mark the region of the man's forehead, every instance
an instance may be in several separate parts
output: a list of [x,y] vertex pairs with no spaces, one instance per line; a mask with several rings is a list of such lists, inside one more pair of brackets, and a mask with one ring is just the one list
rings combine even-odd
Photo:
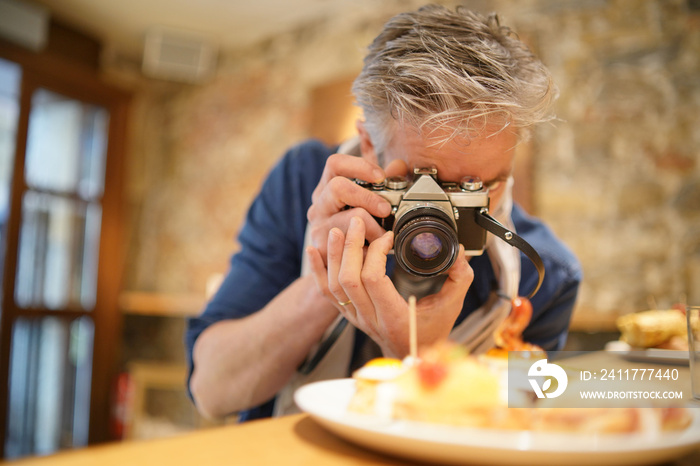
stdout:
[[[387,147],[387,155],[389,159],[400,158],[406,161],[411,168],[423,166],[434,166],[438,168],[440,178],[445,179],[467,175],[477,175],[493,179],[507,177],[512,168],[512,161],[514,149],[518,139],[516,134],[511,131],[467,137],[458,135],[437,145],[430,135],[426,136],[413,128],[397,128]],[[470,173],[460,173],[465,170]]]
[[516,145],[518,138],[517,130],[499,125],[486,125],[475,129],[468,133],[459,129],[447,128],[418,128],[408,125],[395,124],[392,128],[391,135],[386,146],[400,146],[409,147],[418,152],[429,154],[442,152],[447,150],[467,155],[475,152],[482,146],[492,146],[496,145],[510,147]]

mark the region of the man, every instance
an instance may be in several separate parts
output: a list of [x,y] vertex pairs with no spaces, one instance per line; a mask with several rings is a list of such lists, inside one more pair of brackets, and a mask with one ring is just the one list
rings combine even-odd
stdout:
[[485,254],[467,258],[462,249],[447,272],[435,278],[416,278],[394,266],[393,231],[385,231],[373,217],[389,217],[392,205],[380,195],[353,182],[353,178],[373,183],[420,168],[435,167],[440,181],[457,182],[465,176],[478,176],[489,190],[491,214],[510,230],[515,231],[539,252],[546,269],[544,283],[532,300],[533,316],[524,338],[549,350],[562,348],[581,277],[578,261],[544,225],[511,203],[513,151],[529,127],[548,118],[555,91],[548,71],[494,15],[487,18],[471,12],[432,6],[393,17],[373,43],[353,89],[365,119],[357,124],[358,138],[334,150],[314,141],[292,148],[272,171],[250,209],[239,239],[241,246],[222,285],[201,316],[190,321],[187,336],[191,373],[189,387],[198,409],[206,416],[221,417],[239,411],[243,420],[293,411],[292,390],[308,381],[346,376],[369,358],[381,354],[400,358],[408,355],[408,295],[417,295],[418,345],[425,346],[450,337],[477,353],[493,347],[493,332],[510,312],[510,298],[529,293],[539,283],[536,268],[512,246],[489,234]]

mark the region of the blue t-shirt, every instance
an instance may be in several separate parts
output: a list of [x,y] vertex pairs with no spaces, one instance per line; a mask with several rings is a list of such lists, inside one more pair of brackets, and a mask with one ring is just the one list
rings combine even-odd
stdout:
[[[232,258],[229,270],[221,286],[200,316],[189,319],[185,338],[190,377],[193,369],[192,352],[195,341],[204,329],[217,321],[244,317],[261,309],[279,293],[300,276],[308,209],[311,204],[311,195],[319,181],[327,159],[335,150],[317,141],[307,141],[291,149],[272,170],[250,208],[238,238],[241,248]],[[528,215],[517,204],[513,206],[512,217],[516,230],[541,256],[546,272],[541,288],[532,299],[533,316],[523,335],[524,340],[541,346],[548,351],[562,349],[566,339],[569,323],[582,275],[579,262],[570,250],[540,221]],[[456,323],[484,304],[494,287],[495,276],[487,254],[470,259],[470,264],[474,271],[474,280],[466,296],[462,312]],[[519,289],[521,295],[527,295],[536,285],[539,275],[531,261],[521,254],[521,281]],[[241,420],[271,416],[274,400],[241,414]]]

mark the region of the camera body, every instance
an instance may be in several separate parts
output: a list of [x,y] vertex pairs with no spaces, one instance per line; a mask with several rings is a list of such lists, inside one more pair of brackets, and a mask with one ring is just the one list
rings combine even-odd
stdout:
[[436,168],[415,168],[412,180],[402,177],[390,177],[380,184],[372,184],[356,179],[356,183],[373,191],[389,201],[392,206],[392,213],[386,218],[374,217],[385,230],[393,230],[395,235],[393,252],[399,265],[405,270],[413,275],[427,277],[437,275],[446,271],[456,260],[461,243],[468,255],[479,255],[483,253],[486,240],[486,230],[477,224],[475,219],[476,215],[489,206],[488,190],[478,177],[464,177],[459,183],[439,181]]

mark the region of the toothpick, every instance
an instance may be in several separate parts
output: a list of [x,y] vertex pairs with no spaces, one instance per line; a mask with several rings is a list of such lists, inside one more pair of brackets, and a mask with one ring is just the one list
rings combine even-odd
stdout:
[[417,326],[416,319],[416,300],[415,296],[411,295],[408,300],[409,308],[409,332],[410,354],[411,358],[415,361],[417,358]]
[[647,298],[647,304],[649,307],[649,309],[658,309],[656,301],[653,295],[649,295]]

